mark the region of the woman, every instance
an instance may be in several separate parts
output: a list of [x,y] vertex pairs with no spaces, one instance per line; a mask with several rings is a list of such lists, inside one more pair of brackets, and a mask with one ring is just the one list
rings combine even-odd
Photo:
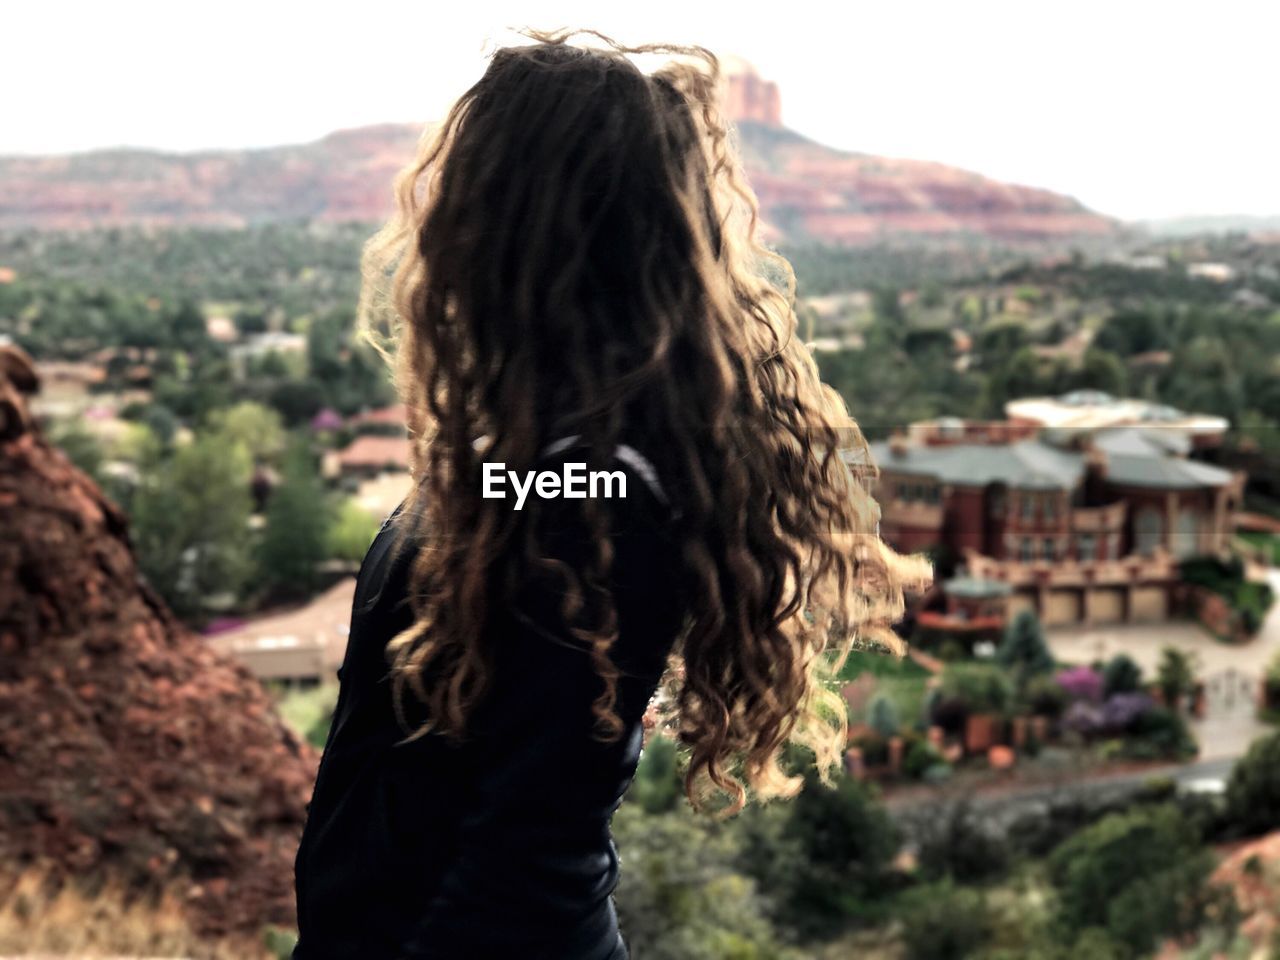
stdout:
[[[928,576],[920,564],[897,558],[876,539],[876,507],[839,454],[842,427],[860,452],[866,447],[796,336],[791,269],[755,241],[756,205],[733,161],[717,109],[718,63],[705,49],[678,47],[571,46],[567,33],[530,33],[535,44],[500,50],[397,181],[398,215],[367,245],[362,315],[372,324],[389,314],[396,324],[399,378],[413,440],[415,489],[379,532],[360,573],[339,700],[298,857],[299,959],[348,957],[626,959],[612,897],[620,866],[609,823],[637,768],[646,709],[665,675],[672,685],[666,724],[689,752],[686,794],[700,811],[727,796],[719,816],[741,810],[749,788],[761,798],[794,794],[802,781],[778,765],[788,741],[810,747],[825,783],[843,754],[845,707],[825,681],[854,641],[897,644],[888,626],[901,612],[903,586]],[[510,488],[535,470],[562,476],[570,463],[611,477],[613,496],[559,497],[550,479],[518,502]],[[662,52],[680,59],[648,76],[627,56]]]

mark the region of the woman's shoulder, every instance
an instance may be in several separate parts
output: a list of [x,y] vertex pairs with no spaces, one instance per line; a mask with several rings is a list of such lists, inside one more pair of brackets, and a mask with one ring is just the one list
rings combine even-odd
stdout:
[[677,519],[680,512],[646,442],[625,439],[615,444],[607,463],[596,469],[607,476],[594,479],[582,472],[588,471],[587,458],[590,451],[587,442],[579,435],[569,435],[547,444],[539,455],[539,469],[559,469],[569,476],[566,468],[581,466],[583,471],[576,475],[579,485],[575,497],[591,496],[618,501],[610,512],[615,515],[644,513],[652,523]]

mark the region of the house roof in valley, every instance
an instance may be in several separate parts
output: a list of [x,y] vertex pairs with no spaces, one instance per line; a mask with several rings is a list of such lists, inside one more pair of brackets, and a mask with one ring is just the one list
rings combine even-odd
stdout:
[[[895,451],[887,441],[870,444],[872,454],[882,473],[927,477],[958,486],[983,486],[1000,482],[1017,489],[1065,490],[1075,487],[1085,472],[1085,454],[1081,451],[1060,448],[1038,437],[1007,444],[962,443],[939,445],[908,445]],[[1119,485],[1168,489],[1189,489],[1227,485],[1233,477],[1229,471],[1180,456],[1183,441],[1166,432],[1134,427],[1101,431],[1093,436],[1094,446],[1105,454],[1107,480]]]
[[999,482],[1023,489],[1069,489],[1077,483],[1083,471],[1083,459],[1080,454],[1059,450],[1039,440],[1032,439],[1010,444],[960,444],[936,446],[909,446],[897,453],[885,442],[872,444],[872,453],[882,471],[932,477],[944,482],[964,486],[983,486]]

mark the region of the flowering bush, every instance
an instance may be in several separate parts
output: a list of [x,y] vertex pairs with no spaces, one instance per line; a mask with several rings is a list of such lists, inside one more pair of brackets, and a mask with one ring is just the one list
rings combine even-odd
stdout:
[[1086,737],[1096,735],[1104,728],[1105,720],[1102,708],[1095,703],[1085,700],[1076,700],[1067,710],[1062,719],[1062,723],[1064,728]]
[[1113,732],[1127,732],[1132,728],[1140,717],[1154,706],[1154,701],[1147,694],[1138,692],[1116,693],[1107,699],[1102,710],[1102,722],[1106,730]]
[[1068,694],[1072,700],[1096,703],[1102,699],[1103,685],[1103,679],[1096,671],[1088,667],[1078,667],[1062,671],[1056,677],[1057,682]]

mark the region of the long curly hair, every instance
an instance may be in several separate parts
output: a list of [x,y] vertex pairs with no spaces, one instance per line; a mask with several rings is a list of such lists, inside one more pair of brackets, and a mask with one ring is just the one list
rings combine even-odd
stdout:
[[[922,587],[931,575],[926,561],[895,555],[877,536],[878,511],[865,482],[875,473],[865,441],[796,334],[794,273],[757,238],[758,212],[718,106],[722,80],[717,57],[702,47],[652,44],[628,48],[595,31],[523,32],[533,43],[497,49],[484,74],[423,137],[416,159],[395,178],[396,213],[365,246],[360,314],[364,330],[395,349],[399,388],[406,406],[416,484],[408,506],[421,538],[409,575],[415,624],[387,645],[402,724],[408,692],[424,707],[425,719],[405,728],[465,738],[467,717],[488,686],[493,654],[484,630],[493,606],[511,602],[523,574],[540,567],[564,581],[564,631],[581,643],[600,678],[595,737],[610,742],[624,731],[616,711],[618,670],[609,657],[618,622],[608,584],[613,551],[605,502],[580,501],[595,548],[583,569],[566,568],[539,543],[533,498],[517,514],[506,501],[481,497],[483,460],[529,471],[547,443],[569,434],[580,435],[601,467],[623,437],[642,431],[659,476],[679,510],[678,543],[686,626],[671,648],[662,725],[686,747],[686,795],[698,811],[717,793],[731,798],[718,815],[740,811],[750,789],[762,799],[795,795],[803,782],[780,763],[788,741],[810,748],[823,783],[842,759],[848,719],[833,678],[854,645],[902,649],[890,626],[903,612],[904,590]],[[645,74],[631,57],[665,54],[666,66]],[[587,46],[567,42],[583,32],[601,42]]]

